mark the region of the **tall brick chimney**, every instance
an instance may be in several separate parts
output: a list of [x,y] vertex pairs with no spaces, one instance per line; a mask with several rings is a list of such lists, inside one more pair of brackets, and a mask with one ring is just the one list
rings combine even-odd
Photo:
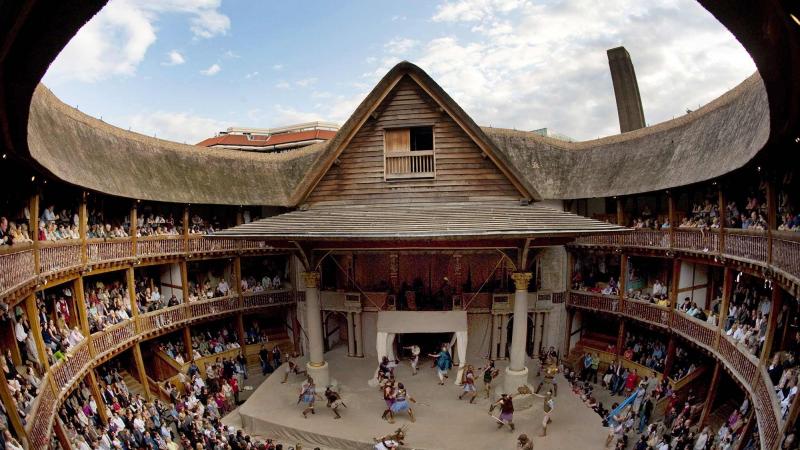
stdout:
[[608,59],[613,83],[619,119],[620,129],[622,133],[645,127],[645,122],[641,99],[635,72],[630,55],[623,46],[607,50]]

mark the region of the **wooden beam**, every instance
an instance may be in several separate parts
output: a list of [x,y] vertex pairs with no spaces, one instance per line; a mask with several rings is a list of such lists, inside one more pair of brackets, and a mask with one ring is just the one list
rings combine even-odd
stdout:
[[679,287],[681,264],[681,259],[675,258],[673,261],[671,285],[669,294],[670,306],[671,309],[675,309],[677,302],[677,295]]
[[666,353],[663,375],[665,378],[669,377],[676,353],[676,348],[675,339],[674,335],[670,334],[667,348]]
[[37,274],[39,273],[40,263],[40,255],[39,250],[40,243],[38,238],[39,232],[39,211],[40,197],[38,192],[31,196],[29,203],[29,212],[30,216],[29,221],[29,229],[30,237],[33,242],[34,269]]
[[[71,443],[64,429],[64,425],[59,415],[56,415],[53,426],[56,437],[60,444],[62,449],[68,449],[72,448]],[[99,408],[102,405],[98,405]]]
[[782,289],[776,284],[772,285],[771,308],[769,314],[767,328],[764,342],[760,358],[760,363],[762,366],[767,364],[772,353],[772,348],[777,327],[777,318],[781,310],[783,301]]
[[98,406],[98,413],[102,422],[106,425],[108,422],[107,406],[100,392],[100,386],[98,382],[97,377],[95,373],[95,369],[89,369],[87,376],[87,381],[89,385],[92,396],[94,396],[95,401]]
[[32,294],[26,298],[25,303],[26,314],[31,328],[29,332],[33,334],[33,338],[38,356],[38,360],[40,361],[42,368],[45,372],[50,368],[46,350],[41,331],[42,330],[42,326],[39,320],[38,309],[36,303],[36,297]]
[[624,210],[624,206],[623,199],[619,196],[616,200],[616,209],[617,225],[626,226]]
[[134,317],[139,315],[138,305],[136,299],[135,282],[135,278],[134,269],[130,266],[126,271],[127,290],[130,304],[131,312]]
[[191,334],[189,326],[188,325],[182,328],[182,338],[183,338],[186,355],[186,361],[193,361],[193,352]]
[[137,371],[139,376],[139,380],[142,385],[144,391],[145,397],[148,401],[151,399],[151,394],[149,388],[149,384],[143,361],[140,344],[141,343],[137,342],[133,345],[133,353]]
[[188,269],[186,260],[182,260],[179,262],[180,272],[181,277],[182,289],[183,303],[189,303],[189,292],[188,273]]
[[85,295],[83,277],[77,277],[73,283],[73,301],[77,315],[80,328],[85,336],[90,336],[89,327],[88,314],[85,302]]
[[85,266],[88,262],[87,236],[88,232],[88,224],[87,201],[88,193],[84,191],[81,196],[78,210],[79,222],[78,226],[80,239],[82,259],[82,262]]
[[[17,437],[21,438],[22,441],[27,441],[27,433],[18,413],[17,406],[9,390],[8,383],[4,372],[0,369],[0,398],[5,406],[6,412],[12,428]],[[45,388],[44,383],[42,388]]]
[[137,202],[133,202],[130,209],[129,218],[130,222],[129,235],[131,239],[132,250],[131,254],[136,256],[137,252],[137,245],[138,221]]
[[725,329],[724,324],[727,320],[730,301],[732,295],[734,278],[733,269],[729,267],[725,267],[723,274],[723,289],[722,300],[720,308],[718,330],[717,337]]
[[700,420],[699,429],[706,425],[717,394],[718,385],[720,377],[720,370],[721,366],[720,362],[716,359],[711,381],[711,383],[706,398]]
[[616,343],[616,354],[619,358],[623,353],[624,342],[625,336],[625,320],[620,317],[619,322],[618,333]]

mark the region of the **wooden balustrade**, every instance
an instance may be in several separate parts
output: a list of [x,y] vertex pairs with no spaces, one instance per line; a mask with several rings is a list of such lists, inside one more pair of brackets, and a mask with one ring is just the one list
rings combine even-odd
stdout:
[[130,238],[118,238],[109,240],[88,240],[87,245],[88,262],[95,263],[109,261],[116,261],[128,259],[133,256],[131,242]]
[[287,291],[266,291],[249,293],[245,293],[243,297],[243,308],[255,308],[268,306],[278,304],[285,304],[294,302],[294,292],[286,290]]
[[43,242],[39,249],[40,257],[40,266],[39,268],[40,274],[47,275],[57,273],[72,268],[81,266],[83,262],[81,245],[79,241],[66,241],[53,243],[47,242]]
[[675,311],[672,315],[671,325],[673,330],[677,331],[688,340],[702,345],[708,349],[713,351],[715,344],[715,339],[717,335],[717,327],[690,316],[684,312]]
[[161,236],[149,238],[138,238],[136,244],[136,256],[156,256],[177,255],[185,253],[184,240],[182,236]]
[[616,235],[619,245],[639,247],[649,247],[668,248],[670,245],[669,235],[670,234],[655,230],[638,230],[632,233]]
[[718,352],[728,367],[732,369],[739,377],[741,382],[746,385],[751,384],[758,370],[758,361],[756,357],[748,353],[746,349],[738,345],[728,336],[722,334],[719,339]]
[[763,263],[767,263],[768,247],[768,240],[765,232],[753,232],[745,230],[726,230],[725,242],[723,254],[734,258]]
[[34,264],[34,254],[31,246],[21,246],[15,245],[4,250],[0,255],[0,282],[0,295],[5,293],[34,280],[36,276]]
[[770,379],[765,367],[761,367],[759,376],[757,376],[752,389],[753,393],[753,401],[756,413],[757,422],[759,426],[759,432],[763,448],[774,448],[780,437],[780,425],[783,420],[777,398],[772,389],[772,384],[768,382]]
[[387,153],[385,159],[385,179],[391,179],[424,178],[431,178],[435,176],[435,158],[433,150],[418,150],[416,151],[399,151]]
[[58,397],[48,377],[43,378],[36,404],[30,415],[32,418],[27,431],[29,440],[29,448],[36,450],[45,450],[49,448],[50,439],[53,422],[56,415],[57,401]]
[[774,233],[772,244],[772,265],[779,270],[782,271],[800,281],[800,241],[790,239],[789,236],[793,237],[797,234],[785,235],[782,233]]
[[260,240],[239,240],[240,250],[250,251],[257,250],[268,250],[273,247],[269,245],[264,241]]
[[113,325],[102,331],[92,334],[91,343],[95,357],[103,356],[107,353],[112,351],[126,344],[137,336],[136,329],[136,325],[134,320],[129,320]]
[[144,334],[181,323],[186,320],[186,316],[185,305],[178,305],[166,308],[141,314],[136,318],[139,332]]
[[619,308],[619,298],[615,296],[610,296],[594,293],[587,292],[571,291],[569,295],[570,305],[601,311],[610,312],[618,312]]
[[238,240],[226,238],[220,238],[208,239],[201,236],[197,236],[189,239],[189,252],[193,254],[203,254],[223,252],[233,252],[239,250]]
[[708,253],[718,253],[719,249],[719,233],[716,229],[676,228],[673,232],[673,248],[689,251]]
[[92,360],[89,348],[88,340],[84,338],[77,346],[66,353],[65,358],[51,367],[51,372],[57,387],[61,390],[68,389],[84,372],[87,367],[91,364]]
[[647,302],[630,299],[625,299],[623,313],[630,317],[645,321],[652,324],[664,327],[669,326],[670,320],[670,312],[669,308],[663,307]]
[[196,319],[233,311],[239,309],[239,297],[234,295],[230,296],[222,297],[190,303],[188,306],[189,308],[188,319]]

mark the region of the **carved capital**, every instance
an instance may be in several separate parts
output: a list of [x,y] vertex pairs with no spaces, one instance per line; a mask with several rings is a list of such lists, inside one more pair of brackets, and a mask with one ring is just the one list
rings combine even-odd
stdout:
[[306,288],[318,288],[319,286],[320,276],[319,272],[313,271],[311,272],[303,272],[303,276]]
[[516,290],[528,290],[528,285],[532,277],[532,272],[514,272],[511,276],[515,283]]

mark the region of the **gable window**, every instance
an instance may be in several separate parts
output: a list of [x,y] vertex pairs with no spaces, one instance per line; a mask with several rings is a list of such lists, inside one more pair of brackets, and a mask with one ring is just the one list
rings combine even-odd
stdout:
[[435,178],[434,139],[432,125],[406,128],[390,129],[384,130],[385,176],[386,180],[422,178]]

